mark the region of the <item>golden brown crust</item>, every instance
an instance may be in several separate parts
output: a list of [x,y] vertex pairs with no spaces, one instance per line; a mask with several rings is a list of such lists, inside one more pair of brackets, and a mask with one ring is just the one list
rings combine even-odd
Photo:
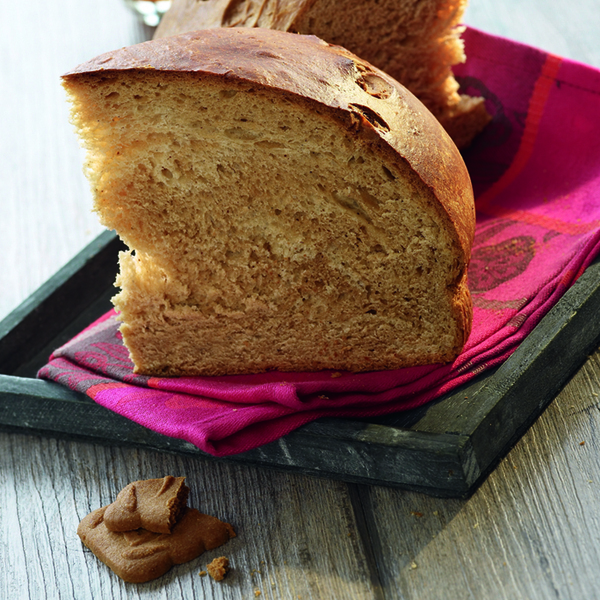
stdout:
[[[329,368],[363,371],[449,361],[458,354],[471,326],[471,308],[465,281],[475,223],[472,190],[467,170],[455,145],[434,117],[411,93],[387,75],[343,49],[315,38],[265,29],[211,29],[162,39],[102,55],[65,75],[63,80],[85,117],[77,116],[94,158],[104,152],[95,150],[93,135],[104,105],[101,148],[109,146],[117,161],[98,166],[94,179],[98,210],[108,226],[116,229],[137,255],[121,257],[121,293],[115,302],[125,321],[121,330],[138,372],[160,375],[214,375],[272,370],[313,370]],[[318,248],[307,246],[316,255],[304,262],[294,255],[301,277],[269,287],[274,270],[288,275],[289,243],[276,255],[253,239],[239,239],[251,265],[225,253],[211,255],[216,271],[206,266],[201,278],[189,276],[175,265],[181,252],[169,244],[159,261],[154,259],[160,239],[149,239],[161,226],[135,230],[148,217],[144,210],[131,216],[120,208],[124,196],[143,208],[158,196],[147,192],[148,179],[125,179],[126,191],[119,177],[107,183],[139,138],[130,137],[144,122],[130,87],[141,84],[172,89],[179,94],[211,94],[214,119],[223,119],[221,94],[260,101],[271,110],[262,127],[276,127],[288,112],[328,132],[328,143],[313,141],[309,154],[304,129],[293,134],[301,155],[322,156],[316,170],[339,164],[323,183],[333,186],[333,203],[345,212],[320,224],[322,248],[340,246],[332,231],[346,244],[332,265]],[[371,177],[371,192],[362,191],[364,176],[352,180],[355,191],[366,205],[380,206],[375,197],[387,189],[386,211],[372,215],[378,224],[351,208],[352,198],[336,196],[336,186],[344,187],[347,161],[357,148],[364,165],[353,172]],[[401,294],[429,276],[433,265],[440,298],[428,318],[428,336],[436,341],[421,355],[413,349],[422,338],[418,301],[413,293]],[[261,167],[255,186],[263,186],[265,178],[275,175],[299,182],[290,194],[313,201],[315,192],[305,186],[300,162],[298,173],[281,172],[283,163],[269,159],[269,168]],[[389,254],[378,255],[377,244],[402,222],[403,202],[412,203],[411,223],[403,247],[394,233]],[[429,256],[407,280],[409,258],[401,258],[414,241]],[[333,315],[344,299],[365,296],[352,307],[352,343],[345,340],[348,311]],[[238,189],[255,176],[248,171],[235,189],[239,195],[211,205],[214,213],[226,205],[246,209]],[[251,270],[262,281],[240,300],[241,282]],[[370,289],[384,283],[390,291],[388,299],[373,307]],[[119,112],[103,99],[111,95],[107,89],[118,80]],[[207,255],[186,264],[192,274],[209,264]],[[261,222],[282,211],[263,202]],[[346,280],[345,259],[362,268]],[[248,154],[241,147],[234,161],[256,156],[257,146]],[[374,232],[368,248],[363,245],[361,229]],[[411,331],[410,342],[401,342],[398,326]],[[428,227],[427,238],[417,240],[415,227]],[[235,141],[225,135],[222,148],[233,151]],[[381,268],[382,279],[377,281],[367,263]],[[180,104],[170,104],[169,115],[174,118],[180,114]],[[118,131],[131,133],[122,147]],[[286,304],[303,301],[315,297],[302,308]],[[440,344],[439,323],[445,330],[446,342]],[[155,206],[153,215],[165,215],[164,206]],[[370,328],[371,341],[363,343],[365,328]],[[335,326],[317,314],[330,313]],[[198,364],[197,356],[211,357],[207,364]],[[252,197],[253,210],[258,210],[260,198]],[[265,199],[274,191],[261,187]],[[280,227],[287,213],[271,225]],[[405,265],[391,268],[388,259]],[[191,123],[197,119],[193,103]],[[240,287],[230,291],[232,280]],[[329,297],[321,291],[327,284]],[[260,337],[262,346],[253,346]]]
[[[314,102],[329,109],[350,127],[367,130],[373,134],[372,143],[387,148],[391,159],[404,159],[436,196],[456,231],[457,240],[463,252],[464,266],[468,263],[474,233],[475,215],[470,178],[458,149],[440,125],[411,93],[386,74],[340,47],[331,45],[313,36],[291,35],[273,30],[252,30],[239,28],[197,31],[144,43],[101,55],[62,76],[66,83],[80,75],[138,69],[173,72],[202,77],[218,77],[224,80],[258,84]],[[393,94],[395,102],[385,102]]]
[[185,0],[180,2],[175,1],[155,32],[155,39],[177,35],[186,32],[202,29],[225,27],[257,27],[275,29],[282,31],[298,32],[297,23],[310,8],[315,4],[315,0],[261,0],[257,1],[237,0],[207,0],[190,2]]
[[352,0],[207,0],[191,2],[187,0],[175,0],[155,33],[155,39],[177,35],[194,30],[224,27],[258,27],[303,34],[315,35],[328,42],[342,46],[384,71],[404,85],[426,105],[443,125],[459,148],[467,147],[490,119],[483,103],[475,110],[465,107],[464,97],[458,95],[458,86],[450,68],[465,61],[463,45],[459,37],[463,29],[460,25],[467,2],[463,0],[424,0],[415,4],[386,0],[359,2]]

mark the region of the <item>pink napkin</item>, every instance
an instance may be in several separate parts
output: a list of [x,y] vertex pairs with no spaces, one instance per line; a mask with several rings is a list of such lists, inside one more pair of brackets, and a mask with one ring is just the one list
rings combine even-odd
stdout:
[[477,197],[478,223],[469,280],[474,300],[474,326],[464,352],[451,364],[358,374],[334,372],[302,373],[272,373],[248,376],[161,378],[133,375],[127,349],[123,346],[114,313],[110,312],[54,353],[38,375],[87,394],[96,402],[155,431],[189,441],[210,454],[220,456],[243,452],[274,440],[319,417],[366,417],[410,409],[439,397],[482,372],[503,362],[586,268],[600,250],[600,72],[589,67],[469,28],[464,36],[468,61],[455,70],[466,93],[484,96],[493,121],[465,153]]

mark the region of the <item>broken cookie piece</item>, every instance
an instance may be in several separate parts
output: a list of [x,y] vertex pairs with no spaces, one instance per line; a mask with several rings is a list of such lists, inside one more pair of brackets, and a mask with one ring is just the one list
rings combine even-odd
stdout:
[[227,574],[229,570],[229,559],[223,556],[214,559],[207,567],[208,574],[216,581],[220,581],[224,579]]
[[231,525],[211,516],[203,514],[195,509],[185,508],[180,519],[173,527],[171,533],[156,533],[141,528],[133,531],[119,532],[109,530],[105,521],[105,516],[108,506],[96,510],[86,516],[79,524],[77,532],[83,543],[103,562],[114,572],[125,581],[133,583],[141,583],[160,577],[173,566],[193,560],[206,551],[220,546],[236,535]]
[[184,484],[185,478],[181,477],[166,476],[160,479],[153,479],[138,481],[129,484],[119,493],[115,502],[108,506],[104,515],[104,522],[107,529],[116,532],[131,531],[140,528],[157,533],[170,533],[185,508],[190,489]]

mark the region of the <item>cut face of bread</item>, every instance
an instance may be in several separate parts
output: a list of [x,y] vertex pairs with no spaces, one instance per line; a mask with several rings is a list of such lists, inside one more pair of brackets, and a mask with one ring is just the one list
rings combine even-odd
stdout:
[[465,279],[475,221],[470,180],[456,147],[424,107],[392,79],[342,49],[328,45],[315,38],[266,30],[218,29],[154,41],[99,57],[63,78],[73,106],[73,120],[88,151],[87,172],[95,194],[95,206],[104,225],[115,229],[132,251],[122,254],[116,306],[121,313],[123,337],[139,373],[159,375],[202,375],[331,369],[357,371],[387,369],[452,360],[462,348],[471,327],[471,303]]
[[173,0],[171,8],[164,17],[155,34],[156,39],[195,30],[219,27],[255,27],[315,35],[327,41],[344,47],[390,75],[406,87],[428,107],[443,125],[459,147],[466,147],[490,120],[483,99],[458,95],[459,86],[452,73],[452,67],[466,60],[460,35],[464,28],[460,25],[468,0],[204,0],[200,2],[185,0]]

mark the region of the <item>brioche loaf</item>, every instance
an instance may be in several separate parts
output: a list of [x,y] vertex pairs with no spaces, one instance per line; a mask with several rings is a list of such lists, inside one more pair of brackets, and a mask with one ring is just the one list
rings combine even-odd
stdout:
[[155,37],[165,37],[199,29],[219,27],[260,27],[305,34],[313,34],[327,41],[344,47],[387,73],[404,85],[427,106],[444,126],[459,148],[466,147],[491,119],[485,108],[483,98],[461,95],[450,67],[465,61],[460,24],[468,0],[188,0],[174,0],[155,33]]
[[329,369],[363,371],[449,361],[459,353],[470,331],[472,309],[466,278],[475,221],[471,181],[457,148],[428,110],[395,80],[345,50],[315,38],[271,30],[238,28],[205,30],[147,42],[98,57],[62,77],[72,104],[72,119],[88,152],[86,171],[94,190],[95,208],[105,226],[115,229],[133,252],[120,255],[120,292],[114,300],[123,320],[121,331],[138,373],[161,375],[212,375]]

